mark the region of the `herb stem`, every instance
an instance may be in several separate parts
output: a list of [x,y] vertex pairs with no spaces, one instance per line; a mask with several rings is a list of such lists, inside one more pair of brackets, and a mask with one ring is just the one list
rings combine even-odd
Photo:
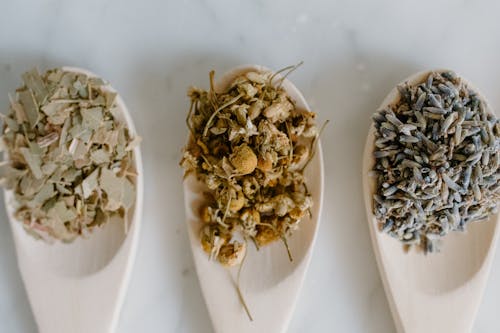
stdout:
[[206,124],[203,132],[203,136],[206,137],[209,129],[215,117],[220,111],[229,106],[233,104],[239,100],[243,95],[243,93],[241,93],[235,97],[215,110],[215,112],[211,115]]
[[318,133],[318,134],[311,143],[310,150],[309,158],[301,169],[300,171],[303,172],[315,155],[316,154],[317,142],[322,134],[326,126],[329,122],[329,120],[326,120],[323,124]]
[[[243,294],[241,290],[240,283],[241,272],[247,256],[247,252],[246,252],[238,269],[236,285],[236,289],[238,294],[239,299],[241,303],[244,308],[247,315],[250,321],[253,321],[253,318],[247,305],[244,298]],[[247,243],[246,238],[245,240],[245,246]]]

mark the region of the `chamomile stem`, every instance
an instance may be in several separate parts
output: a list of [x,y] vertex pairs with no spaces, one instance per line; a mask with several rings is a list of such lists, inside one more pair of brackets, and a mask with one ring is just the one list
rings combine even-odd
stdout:
[[[244,299],[244,297],[240,287],[240,280],[241,272],[247,255],[246,251],[245,254],[240,265],[238,269],[236,285],[236,289],[238,294],[239,299],[241,303],[244,308],[247,315],[250,321],[253,321],[253,318],[247,305]],[[247,244],[246,240],[245,239],[245,244]]]
[[239,100],[243,95],[241,92],[239,95],[232,99],[215,110],[215,112],[211,115],[206,124],[204,129],[203,134],[204,137],[207,136],[208,131],[215,117],[220,111],[229,106],[233,104]]
[[326,120],[323,124],[318,133],[318,134],[311,143],[310,150],[311,153],[310,154],[308,159],[300,171],[304,171],[314,156],[316,152],[317,143],[324,130],[326,126],[329,122],[329,120]]

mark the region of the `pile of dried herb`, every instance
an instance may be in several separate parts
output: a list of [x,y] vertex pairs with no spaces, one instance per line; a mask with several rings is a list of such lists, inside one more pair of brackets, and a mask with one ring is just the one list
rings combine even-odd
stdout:
[[2,117],[4,122],[2,141],[2,148],[7,154],[7,158],[0,167],[2,185],[14,192],[16,209],[15,216],[31,234],[49,240],[57,239],[68,243],[79,236],[88,235],[95,227],[104,224],[115,215],[124,221],[125,231],[127,227],[126,213],[134,205],[135,193],[135,175],[133,149],[139,140],[133,137],[124,123],[117,120],[118,109],[115,101],[117,94],[111,91],[101,79],[59,69],[47,71],[42,77],[36,69],[22,75],[24,85],[16,90],[16,98],[11,98],[10,113]]
[[192,101],[187,121],[190,132],[189,141],[185,148],[181,164],[185,170],[185,175],[193,174],[207,186],[206,203],[200,211],[201,227],[201,245],[206,252],[225,266],[239,265],[246,254],[246,240],[252,240],[258,248],[277,240],[283,241],[288,250],[287,237],[298,225],[301,219],[309,210],[312,205],[312,200],[304,180],[303,170],[313,156],[314,144],[318,135],[314,113],[296,107],[294,102],[281,86],[283,78],[278,78],[275,73],[251,71],[237,77],[222,93],[214,91],[214,72],[210,73],[211,89],[207,91],[191,88],[188,95]]
[[489,113],[484,101],[453,72],[433,72],[423,82],[416,85],[405,84],[399,87],[400,101],[376,113],[373,118],[375,127],[375,162],[374,171],[377,189],[374,198],[374,213],[381,230],[409,245],[421,247],[426,253],[439,250],[439,240],[451,231],[464,231],[470,222],[484,220],[496,210],[500,194],[499,170],[500,160],[500,122],[493,114]]

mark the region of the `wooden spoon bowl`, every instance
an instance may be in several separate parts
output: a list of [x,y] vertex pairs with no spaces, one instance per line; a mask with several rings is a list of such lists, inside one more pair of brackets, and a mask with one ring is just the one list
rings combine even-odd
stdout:
[[[425,255],[417,251],[404,252],[401,242],[378,230],[376,220],[373,214],[373,194],[375,190],[375,181],[369,174],[375,163],[373,156],[375,130],[372,124],[369,131],[365,148],[362,174],[365,204],[372,242],[384,287],[398,332],[417,333],[470,332],[479,306],[489,273],[499,233],[499,213],[491,215],[489,220],[469,224],[466,233],[453,232],[444,237],[441,252]],[[413,86],[423,82],[431,72],[427,71],[415,74],[403,81]],[[383,101],[379,109],[383,109],[399,100],[399,92],[395,87]],[[488,110],[492,112],[483,96],[479,95],[484,102]],[[462,79],[471,90],[479,91]]]
[[[134,165],[138,175],[136,179],[136,195],[134,207],[129,213],[128,222],[129,226],[128,233],[124,233],[123,221],[113,220],[96,230],[87,238],[79,238],[67,244],[56,241],[52,244],[34,238],[25,231],[21,222],[15,219],[15,201],[12,191],[4,191],[5,204],[15,243],[19,267],[39,331],[43,333],[88,333],[113,332],[116,326],[128,283],[135,256],[138,241],[142,211],[143,195],[143,173],[140,149],[137,146],[134,150]],[[118,94],[116,102],[123,121],[134,134],[135,129],[130,115],[122,98]],[[80,68],[64,67],[63,70],[85,74],[92,77],[97,76]],[[106,88],[114,91],[110,86]]]
[[[306,182],[313,199],[312,218],[304,217],[299,228],[287,239],[294,261],[290,262],[284,245],[280,242],[275,242],[262,248],[258,251],[250,244],[241,274],[240,286],[246,302],[254,319],[251,323],[240,301],[235,286],[238,267],[228,269],[214,261],[209,261],[206,253],[202,250],[199,235],[200,227],[199,208],[203,201],[203,187],[192,175],[184,181],[184,191],[186,218],[191,246],[200,283],[215,331],[220,333],[231,332],[284,332],[288,326],[312,253],[320,218],[323,194],[323,163],[321,147],[318,141],[316,153],[305,171]],[[249,65],[235,68],[224,75],[216,84],[216,90],[220,91],[227,87],[236,77],[249,71],[270,71],[262,66]],[[310,110],[303,96],[291,82],[285,79],[282,85],[299,108]]]

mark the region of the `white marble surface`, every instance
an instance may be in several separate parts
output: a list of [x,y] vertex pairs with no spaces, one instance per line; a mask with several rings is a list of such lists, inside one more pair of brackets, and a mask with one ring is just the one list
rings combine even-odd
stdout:
[[[7,94],[19,86],[21,73],[34,65],[42,69],[54,66],[71,65],[87,68],[110,80],[124,97],[144,139],[143,153],[146,176],[144,221],[137,259],[119,325],[118,332],[211,332],[210,321],[202,299],[189,248],[182,206],[181,171],[177,165],[186,132],[184,120],[188,105],[185,90],[191,84],[207,87],[208,73],[211,68],[221,73],[240,63],[257,63],[277,69],[304,59],[305,64],[291,77],[322,119],[332,120],[323,139],[326,165],[326,195],[323,219],[314,255],[289,332],[348,332],[389,333],[395,330],[373,255],[363,209],[360,174],[362,150],[370,115],[393,85],[416,70],[447,66],[463,74],[487,95],[493,107],[500,108],[500,30],[498,1],[360,1],[350,0],[328,1],[246,1],[224,0],[173,1],[95,0],[80,1],[54,0],[2,1],[0,8],[0,106],[5,111],[7,107]],[[0,333],[35,332],[36,328],[17,269],[13,243],[3,207],[0,208]],[[500,296],[500,259],[497,255],[474,329],[478,333],[499,332],[498,308]]]

